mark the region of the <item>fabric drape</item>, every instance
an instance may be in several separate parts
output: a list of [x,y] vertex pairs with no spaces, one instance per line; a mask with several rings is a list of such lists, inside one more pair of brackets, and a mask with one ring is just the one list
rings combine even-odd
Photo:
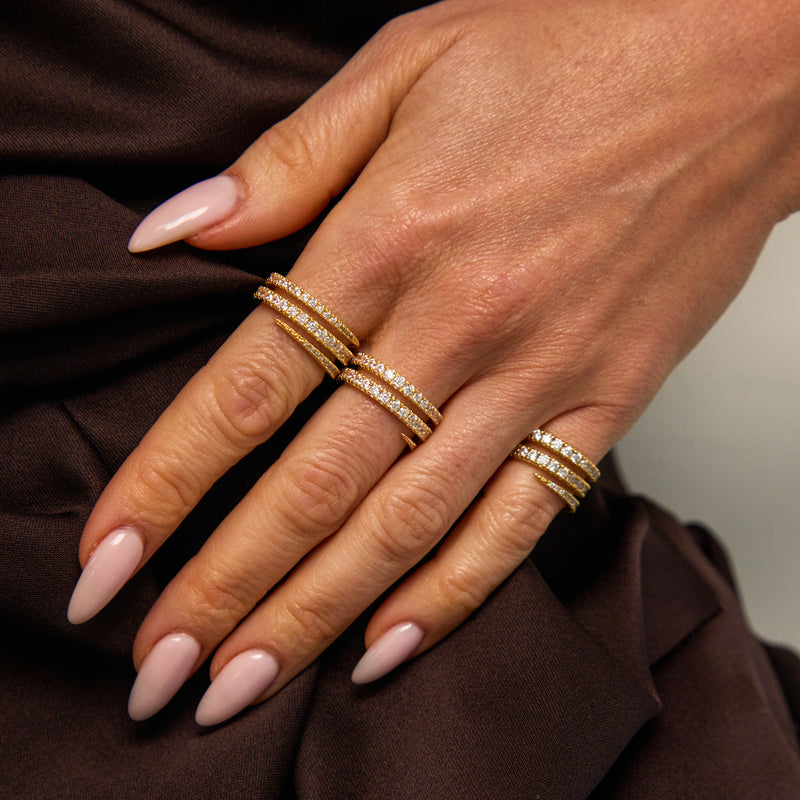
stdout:
[[0,796],[12,798],[381,798],[622,798],[800,798],[800,754],[788,699],[799,697],[800,672],[790,653],[768,653],[748,630],[720,548],[705,530],[682,526],[654,504],[628,495],[607,461],[605,477],[574,516],[560,515],[530,557],[468,622],[435,648],[374,685],[355,687],[348,676],[363,650],[364,618],[276,697],[213,731],[198,729],[192,715],[209,677],[203,667],[163,712],[143,724],[130,721],[124,709],[134,674],[129,653],[137,626],[163,587],[335,386],[327,380],[275,437],[224,476],[165,546],[96,619],[77,628],[66,623],[66,605],[79,572],[77,547],[83,524],[105,483],[176,393],[252,308],[252,292],[266,273],[288,271],[310,231],[253,250],[209,254],[181,244],[133,257],[124,247],[141,214],[190,183],[219,172],[264,129],[293,110],[387,19],[415,4],[356,2],[253,4],[238,2],[44,0],[4,5],[0,12],[0,303],[0,460],[0,617],[4,634],[0,654]]

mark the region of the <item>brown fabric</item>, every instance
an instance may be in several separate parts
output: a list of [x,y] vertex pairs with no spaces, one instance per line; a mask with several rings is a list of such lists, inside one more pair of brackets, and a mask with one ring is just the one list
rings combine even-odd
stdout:
[[[59,1],[4,6],[0,31],[0,155],[2,162],[0,248],[0,377],[4,410],[0,431],[0,607],[4,636],[0,659],[0,796],[18,798],[474,798],[760,798],[800,798],[800,766],[795,729],[769,659],[747,629],[719,550],[704,531],[684,528],[648,501],[628,497],[611,472],[574,517],[560,516],[529,559],[471,620],[433,650],[372,687],[354,687],[348,675],[362,651],[364,618],[278,696],[212,732],[198,730],[191,717],[208,678],[202,669],[160,715],[145,723],[130,722],[124,709],[133,674],[129,653],[136,627],[161,589],[332,388],[324,384],[280,434],[224,477],[167,545],[96,620],[77,628],[66,623],[65,608],[78,573],[77,544],[83,523],[103,485],[167,403],[248,311],[258,274],[289,268],[307,234],[252,251],[209,255],[180,245],[134,258],[124,245],[141,212],[193,180],[215,174],[265,127],[300,103],[387,17],[402,10],[399,4],[294,2],[278,13],[269,4]],[[782,652],[779,671],[786,681],[798,680],[797,661]]]

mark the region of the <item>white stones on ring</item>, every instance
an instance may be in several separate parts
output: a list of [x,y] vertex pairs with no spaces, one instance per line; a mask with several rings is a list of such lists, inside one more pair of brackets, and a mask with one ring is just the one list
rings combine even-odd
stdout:
[[[511,457],[527,463],[534,468],[535,477],[563,500],[571,512],[575,512],[579,504],[578,497],[583,498],[592,485],[601,475],[597,466],[576,449],[552,434],[541,429],[536,429],[512,451]],[[580,475],[570,467],[578,468],[584,475]]]
[[277,287],[297,299],[327,322],[345,338],[353,347],[359,347],[359,340],[351,330],[335,315],[319,301],[292,281],[278,273],[272,273],[265,284]]
[[438,425],[442,419],[442,414],[415,386],[394,370],[368,354],[362,352],[354,354],[353,364],[366,370],[382,380],[388,385],[399,391],[407,398],[420,410],[425,413],[434,425]]
[[571,513],[575,513],[579,505],[579,501],[568,491],[558,484],[538,473],[534,473],[536,478],[552,491],[559,495],[566,504]]
[[557,459],[524,443],[517,446],[512,453],[516,459],[526,461],[536,467],[547,472],[562,481],[572,491],[582,498],[591,487],[587,482]]
[[340,369],[323,353],[298,332],[282,320],[275,318],[275,324],[295,339],[312,357],[316,359],[325,370],[331,378],[335,380],[340,375]]
[[[255,297],[278,312],[308,333],[321,345],[346,366],[353,358],[353,354],[344,343],[337,338],[305,311],[277,292],[265,286],[261,286],[256,290]],[[308,352],[318,360],[317,355],[310,349]],[[328,370],[324,362],[320,361],[323,366]]]
[[[425,441],[432,433],[431,428],[416,414],[388,389],[379,383],[349,367],[341,372],[339,378],[343,382],[355,387],[387,409],[405,424],[421,441]],[[404,440],[413,448],[414,442],[404,435],[403,435]]]
[[596,482],[600,476],[600,472],[596,465],[579,451],[552,434],[538,428],[530,434],[528,438],[531,442],[538,444],[569,461],[585,473],[591,483]]

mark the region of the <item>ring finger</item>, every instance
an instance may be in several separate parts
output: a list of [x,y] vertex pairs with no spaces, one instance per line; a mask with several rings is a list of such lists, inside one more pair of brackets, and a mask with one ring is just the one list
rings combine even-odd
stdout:
[[[490,441],[491,420],[469,419],[474,439],[453,426],[426,449],[427,458],[406,458],[379,484],[335,538],[319,546],[239,627],[220,648],[212,665],[213,684],[197,712],[200,724],[219,723],[259,697],[271,696],[329,645],[374,599],[394,583],[438,541],[485,482],[484,469],[507,454],[474,443]],[[373,647],[360,668],[359,682],[373,679],[406,658],[428,648],[459,624],[519,565],[560,507],[562,499],[531,477],[530,468],[511,461],[502,466],[473,510],[450,534],[433,559],[414,573],[386,602],[370,626]],[[454,452],[458,452],[459,479],[454,482]],[[461,393],[452,403],[460,406]]]

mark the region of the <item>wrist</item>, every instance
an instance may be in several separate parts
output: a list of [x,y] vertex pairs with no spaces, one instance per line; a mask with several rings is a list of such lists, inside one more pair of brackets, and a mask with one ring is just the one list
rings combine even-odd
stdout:
[[749,145],[755,159],[754,190],[763,189],[762,207],[771,217],[772,225],[800,208],[800,138],[796,135],[800,127],[800,3],[795,0],[749,0],[740,4],[715,3],[717,14],[709,17],[709,26],[719,26],[715,35],[721,45],[722,61],[721,68],[728,72],[728,83],[738,93],[740,105],[740,124],[743,130],[750,129],[750,136],[741,139]]

